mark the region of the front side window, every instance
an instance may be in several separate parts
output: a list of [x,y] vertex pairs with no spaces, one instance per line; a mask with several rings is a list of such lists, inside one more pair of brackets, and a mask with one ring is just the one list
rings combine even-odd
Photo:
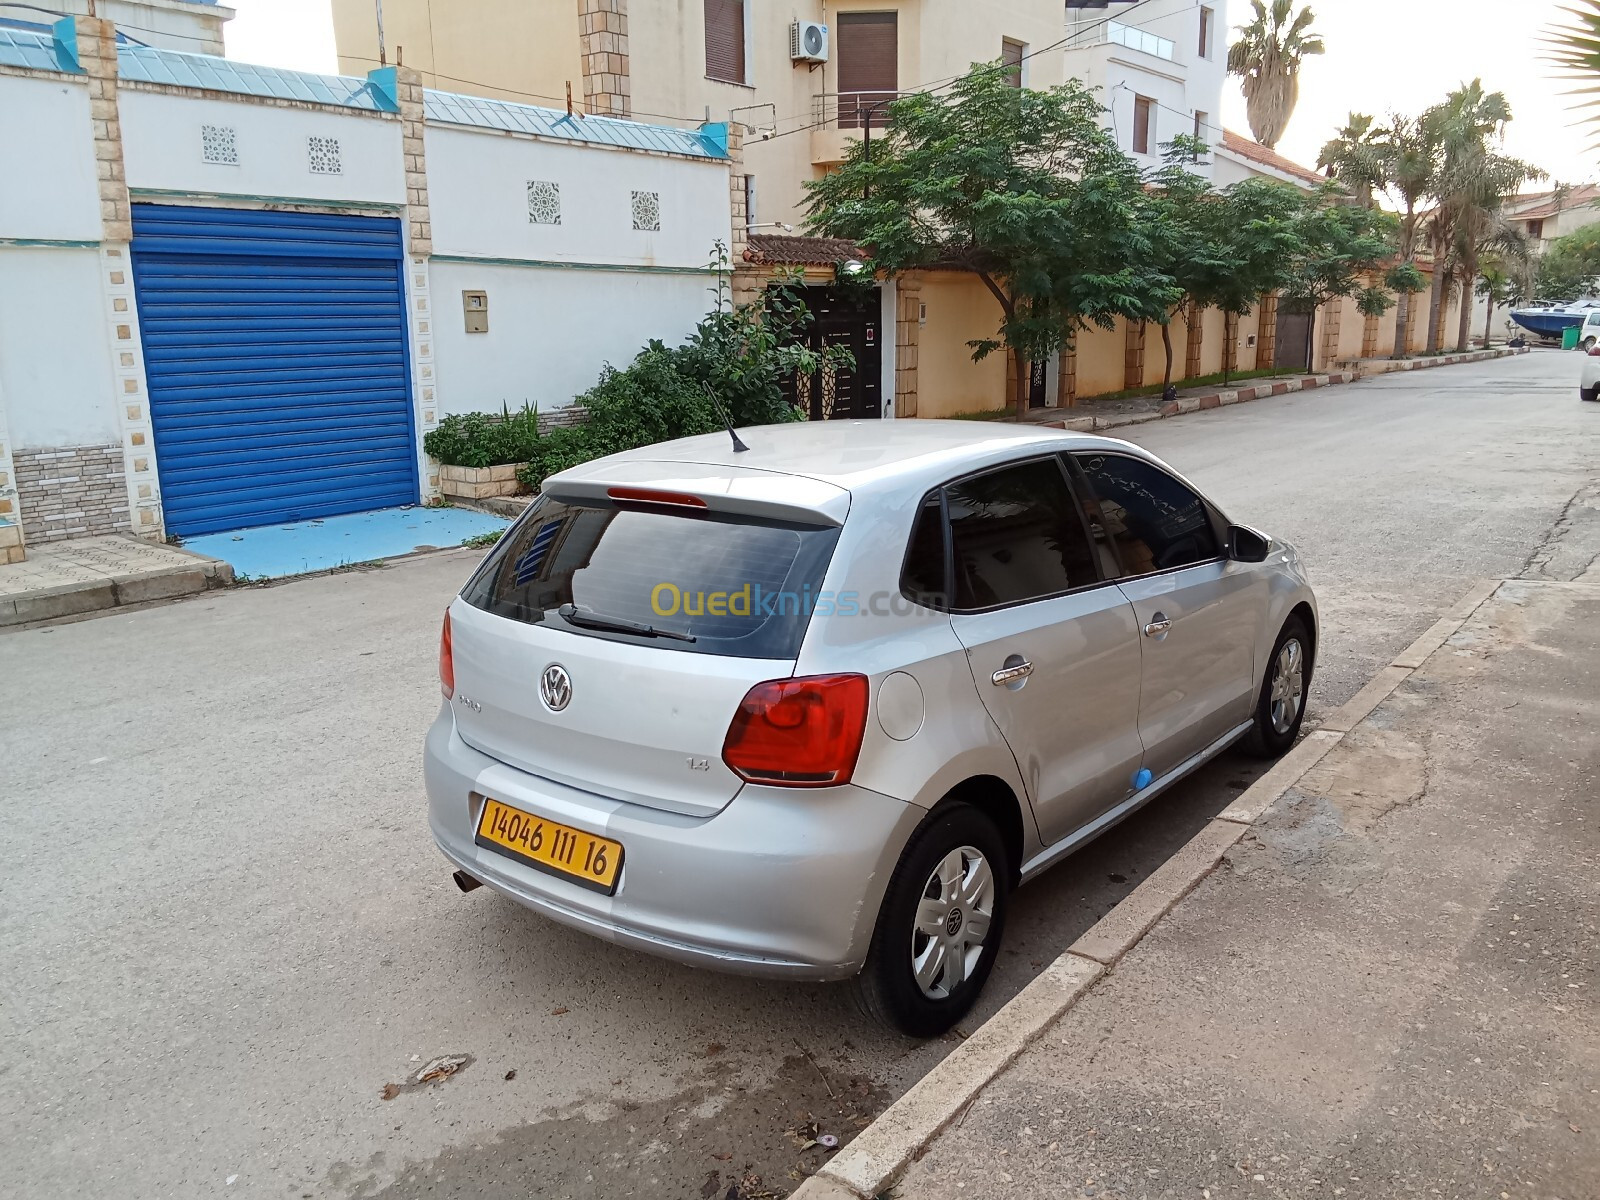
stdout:
[[1170,474],[1143,460],[1116,454],[1081,453],[1074,456],[1099,503],[1104,529],[1116,547],[1124,576],[1134,577],[1175,569],[1220,558],[1221,550],[1208,506],[1198,495]]
[[1134,103],[1133,151],[1142,154],[1150,154],[1154,129],[1155,101],[1149,98],[1135,95]]
[[953,570],[953,607],[960,611],[974,611],[1046,598],[1099,582],[1088,537],[1061,466],[1053,457],[1008,467],[948,485],[945,491]]
[[647,643],[664,649],[740,657],[791,658],[798,654],[839,530],[737,516],[675,513],[599,502],[560,501],[546,495],[503,538],[461,594],[469,604],[498,616],[528,624],[546,624],[573,634]]
[[745,52],[745,0],[704,0],[706,77],[710,79],[740,84],[747,83]]

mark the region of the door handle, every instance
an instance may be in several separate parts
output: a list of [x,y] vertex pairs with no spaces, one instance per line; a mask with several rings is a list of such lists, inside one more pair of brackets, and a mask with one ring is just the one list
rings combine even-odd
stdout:
[[1033,673],[1033,664],[1025,659],[1017,664],[995,671],[992,676],[992,683],[997,686],[1004,686],[1025,679]]
[[1144,626],[1144,632],[1147,637],[1160,638],[1169,632],[1172,627],[1172,621],[1162,613],[1156,612],[1151,621]]

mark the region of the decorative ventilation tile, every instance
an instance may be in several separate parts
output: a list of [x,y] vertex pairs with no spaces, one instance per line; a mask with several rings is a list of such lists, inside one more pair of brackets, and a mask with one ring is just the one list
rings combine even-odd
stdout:
[[308,139],[309,168],[312,173],[329,174],[342,174],[342,163],[339,139],[332,137],[324,137],[312,135]]
[[561,219],[560,184],[548,181],[528,181],[527,186],[527,203],[530,223],[560,225]]
[[632,204],[633,228],[640,231],[660,231],[660,198],[657,192],[632,191]]
[[202,158],[205,163],[228,165],[237,165],[239,161],[235,127],[203,124],[201,128]]

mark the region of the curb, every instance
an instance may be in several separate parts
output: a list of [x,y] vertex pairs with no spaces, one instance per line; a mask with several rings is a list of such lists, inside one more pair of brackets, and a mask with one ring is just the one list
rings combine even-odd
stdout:
[[231,585],[233,581],[233,570],[228,564],[186,551],[181,551],[196,561],[194,565],[171,566],[157,570],[112,576],[96,582],[59,585],[19,594],[0,600],[0,628],[89,614],[152,601],[177,598]]
[[889,1188],[968,1105],[1127,954],[1146,934],[1215,868],[1229,848],[1274,804],[1454,634],[1505,581],[1490,578],[1480,582],[1315,731],[1305,738],[1063,953],[791,1195],[791,1200],[873,1200]]
[[1044,427],[1085,433],[1103,431],[1273,397],[1355,382],[1397,372],[1474,363],[1531,353],[1530,348],[1503,349],[1432,358],[1400,360],[1368,377],[1359,370],[1345,370],[1308,375],[1164,402],[1157,411],[1126,416],[1106,417],[1089,416],[1064,418],[1039,423]]

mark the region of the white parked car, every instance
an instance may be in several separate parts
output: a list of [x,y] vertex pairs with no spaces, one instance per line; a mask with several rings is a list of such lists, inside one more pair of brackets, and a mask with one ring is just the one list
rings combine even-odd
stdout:
[[1600,401],[1600,341],[1595,341],[1590,331],[1585,329],[1586,341],[1580,383],[1580,396],[1582,400],[1590,402]]
[[967,1012],[996,960],[1012,892],[1233,744],[1276,756],[1296,741],[1317,650],[1317,605],[1292,547],[1235,523],[1160,460],[1128,443],[1021,426],[929,421],[784,424],[741,431],[747,451],[721,433],[633,450],[559,473],[478,568],[446,613],[439,657],[444,703],[425,743],[432,832],[464,891],[482,883],[532,909],[597,936],[690,964],[795,979],[854,979],[868,1011],[916,1036],[940,1034]]

